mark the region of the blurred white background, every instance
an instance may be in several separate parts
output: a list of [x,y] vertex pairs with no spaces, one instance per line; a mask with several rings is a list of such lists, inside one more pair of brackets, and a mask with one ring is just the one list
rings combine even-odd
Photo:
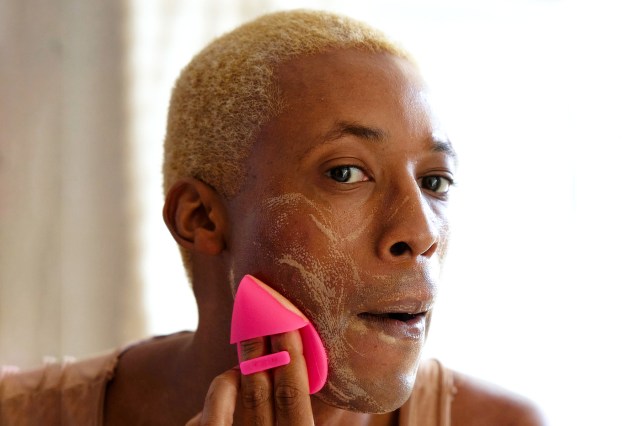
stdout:
[[[134,240],[128,242],[127,258],[134,263],[125,271],[131,285],[123,292],[137,302],[120,309],[129,319],[108,342],[195,327],[195,308],[176,247],[162,222],[161,161],[165,119],[171,87],[182,66],[212,38],[266,11],[298,7],[323,8],[345,13],[383,29],[416,56],[431,87],[434,101],[461,159],[453,201],[454,236],[425,355],[439,357],[447,366],[498,383],[540,403],[553,425],[639,425],[636,384],[640,381],[639,319],[640,277],[635,259],[640,255],[640,166],[640,78],[640,15],[633,2],[548,0],[476,1],[333,1],[129,0],[120,12],[125,36],[121,47],[125,108],[123,158],[127,158],[124,216]],[[5,349],[30,316],[10,317],[7,296],[20,294],[14,289],[25,268],[1,275],[2,356],[14,362]],[[15,206],[0,206],[4,246],[16,247],[4,237],[21,238],[22,232],[14,231]],[[21,162],[3,155],[5,174],[19,169]],[[37,347],[53,353],[76,346],[50,344]],[[12,200],[15,185],[4,184],[2,200]],[[4,248],[3,269],[16,251]],[[138,317],[138,299],[144,306],[144,319]],[[61,308],[55,314],[63,317],[67,309]],[[3,111],[11,110],[2,99]],[[98,244],[93,238],[82,244]]]

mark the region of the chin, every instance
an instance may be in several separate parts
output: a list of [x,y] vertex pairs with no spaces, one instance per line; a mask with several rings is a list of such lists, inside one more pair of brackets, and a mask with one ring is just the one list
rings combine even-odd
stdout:
[[409,399],[414,386],[417,368],[413,372],[399,375],[371,374],[364,380],[357,380],[352,376],[349,381],[339,377],[332,377],[331,372],[326,385],[313,396],[326,404],[345,410],[364,413],[381,414],[396,410]]

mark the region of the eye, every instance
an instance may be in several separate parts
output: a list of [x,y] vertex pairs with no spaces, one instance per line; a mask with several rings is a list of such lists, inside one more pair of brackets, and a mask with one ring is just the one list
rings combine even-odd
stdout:
[[421,179],[421,184],[422,188],[435,193],[442,194],[446,194],[449,190],[453,183],[451,179],[441,176],[426,176]]
[[339,166],[333,168],[326,172],[326,175],[337,182],[349,184],[354,183],[361,182],[369,180],[368,176],[359,168],[355,166]]

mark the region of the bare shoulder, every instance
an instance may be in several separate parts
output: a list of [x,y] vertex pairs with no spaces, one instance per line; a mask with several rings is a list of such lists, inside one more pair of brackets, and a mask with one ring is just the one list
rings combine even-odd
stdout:
[[496,386],[459,373],[454,372],[454,381],[457,391],[451,407],[451,426],[543,426],[547,424],[538,408],[531,402],[525,398]]

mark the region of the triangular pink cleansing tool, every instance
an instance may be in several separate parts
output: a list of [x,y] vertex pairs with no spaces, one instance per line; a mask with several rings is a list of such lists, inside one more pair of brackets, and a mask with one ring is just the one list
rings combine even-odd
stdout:
[[[303,354],[305,358],[309,380],[310,394],[314,394],[322,388],[326,381],[328,370],[328,366],[326,352],[317,332],[310,322],[284,306],[271,294],[259,284],[266,285],[251,275],[245,275],[239,284],[234,303],[231,325],[231,343],[236,344],[256,337],[273,335],[299,329],[303,344]],[[291,361],[288,352],[283,351],[245,361],[240,364],[241,372],[246,375],[287,364]]]

